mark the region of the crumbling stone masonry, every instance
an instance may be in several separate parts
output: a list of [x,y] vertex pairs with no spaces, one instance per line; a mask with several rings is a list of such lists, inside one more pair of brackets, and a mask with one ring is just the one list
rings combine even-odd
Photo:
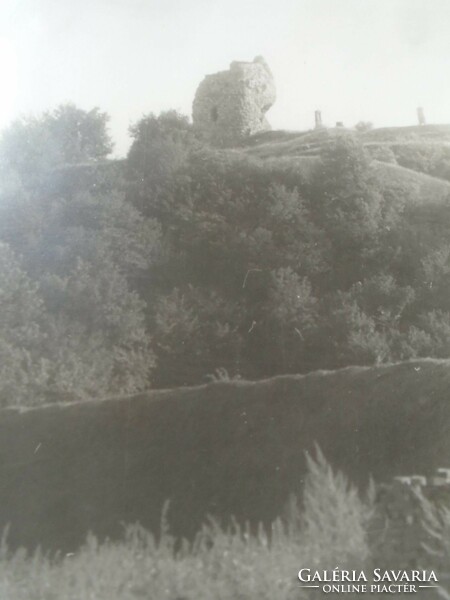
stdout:
[[265,116],[275,101],[276,91],[273,76],[263,57],[257,57],[251,62],[232,62],[229,70],[206,76],[198,87],[193,104],[193,122],[194,126],[200,134],[214,145],[223,146],[230,146],[242,142],[246,137],[271,128]]

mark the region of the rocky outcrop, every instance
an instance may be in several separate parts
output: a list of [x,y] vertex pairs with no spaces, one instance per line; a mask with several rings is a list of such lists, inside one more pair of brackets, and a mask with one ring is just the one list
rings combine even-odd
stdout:
[[196,129],[205,139],[218,146],[227,146],[235,144],[253,134],[271,129],[265,115],[275,101],[276,93],[273,77],[268,66],[262,57],[256,57],[253,62],[232,62],[229,70],[206,76],[197,89],[193,105],[193,122]]

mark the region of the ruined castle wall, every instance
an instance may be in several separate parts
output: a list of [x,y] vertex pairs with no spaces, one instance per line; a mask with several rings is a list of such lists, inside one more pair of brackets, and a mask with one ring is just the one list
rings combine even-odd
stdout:
[[198,132],[207,140],[216,145],[223,146],[236,144],[252,134],[271,129],[265,115],[275,101],[276,93],[273,77],[264,59],[258,57],[252,62],[232,62],[229,70],[206,76],[197,89],[193,105],[193,123]]

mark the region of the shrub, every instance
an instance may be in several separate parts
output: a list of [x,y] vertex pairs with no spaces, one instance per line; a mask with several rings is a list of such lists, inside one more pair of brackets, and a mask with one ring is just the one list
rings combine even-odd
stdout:
[[363,133],[369,131],[374,128],[373,127],[373,123],[369,121],[359,121],[355,126],[355,128],[358,132]]
[[307,550],[308,564],[311,568],[330,569],[335,567],[356,569],[362,568],[369,555],[367,536],[367,525],[372,514],[372,501],[370,497],[366,501],[361,498],[356,487],[349,483],[348,479],[339,471],[335,473],[317,446],[315,459],[308,455],[307,460],[309,471],[305,482],[303,502],[302,529],[302,543]]
[[370,504],[362,500],[355,489],[341,473],[334,473],[318,449],[316,459],[308,457],[309,473],[306,483],[303,510],[298,511],[298,502],[287,520],[277,519],[270,534],[261,527],[252,535],[249,528],[235,523],[225,530],[212,520],[205,524],[192,543],[175,543],[164,519],[159,540],[137,525],[127,526],[122,542],[105,541],[102,545],[90,534],[84,546],[71,556],[50,558],[38,552],[31,556],[22,551],[12,555],[3,544],[0,554],[0,591],[3,600],[75,600],[87,598],[98,600],[135,600],[139,599],[178,600],[275,600],[298,600],[308,598],[298,587],[296,577],[301,566],[331,570],[335,566],[361,568],[368,555],[365,527],[371,511]]
[[395,155],[390,146],[386,145],[378,144],[380,145],[367,145],[366,148],[370,155],[373,159],[378,161],[393,164],[397,164],[397,161]]

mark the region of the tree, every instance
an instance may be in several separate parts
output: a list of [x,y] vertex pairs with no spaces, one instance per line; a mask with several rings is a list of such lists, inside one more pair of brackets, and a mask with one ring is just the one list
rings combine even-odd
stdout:
[[0,242],[0,406],[28,404],[31,398],[37,402],[42,401],[47,378],[45,361],[41,354],[42,345],[45,341],[45,334],[43,330],[45,323],[45,313],[42,299],[39,294],[38,286],[30,280],[16,256],[6,244]]
[[400,286],[391,275],[384,273],[366,279],[353,285],[348,292],[340,292],[335,295],[336,304],[330,311],[328,324],[333,341],[335,360],[334,366],[342,366],[348,364],[367,364],[380,363],[408,358],[413,354],[408,344],[408,320],[405,315],[415,301],[415,292],[411,286]]
[[306,548],[311,567],[318,569],[328,568],[330,564],[337,565],[341,568],[362,569],[369,558],[369,547],[367,531],[373,511],[373,494],[371,489],[366,499],[361,498],[356,487],[340,472],[334,472],[317,446],[316,449],[316,459],[307,454],[308,471],[303,492],[302,536],[301,540]]
[[183,289],[175,288],[167,295],[162,296],[157,300],[154,313],[153,339],[158,358],[158,368],[155,374],[156,383],[163,386],[192,384],[201,381],[205,381],[207,376],[223,368],[231,376],[237,375],[242,366],[239,359],[242,342],[239,326],[241,317],[239,309],[232,303],[223,298],[216,291],[188,286]]
[[[73,194],[68,197],[40,195],[38,190],[32,193],[18,186],[15,191],[12,183],[0,190],[0,240],[6,241],[22,256],[21,267],[38,294],[40,305],[40,337],[36,349],[38,361],[23,366],[28,379],[21,397],[29,404],[64,399],[86,399],[137,391],[148,387],[150,374],[154,366],[154,356],[145,321],[146,304],[136,291],[137,280],[148,270],[158,253],[159,235],[158,223],[144,217],[131,205],[126,203],[121,192]],[[34,322],[32,315],[23,314],[16,319],[25,327]],[[19,341],[13,349],[15,353],[29,352],[27,343]],[[13,394],[8,402],[16,402]],[[5,279],[8,289],[12,285]],[[35,370],[41,365],[43,372]]]
[[172,200],[181,182],[180,175],[189,154],[195,145],[195,140],[192,127],[187,117],[173,110],[163,112],[158,116],[152,113],[145,116],[129,129],[133,140],[127,159],[129,187],[129,197],[139,209],[153,216],[158,216],[158,205],[164,213],[164,205]]
[[15,193],[11,190],[0,191],[0,239],[9,243],[22,257],[28,271],[38,278],[46,272],[67,275],[80,258],[86,262],[97,264],[99,268],[103,261],[109,261],[130,278],[146,270],[153,262],[159,250],[160,228],[156,221],[146,218],[125,200],[123,193],[116,189],[107,193],[93,191],[75,194],[67,197],[35,196],[18,187]]
[[333,139],[321,150],[321,166],[316,173],[315,190],[317,196],[315,200],[321,221],[325,226],[328,234],[332,239],[336,248],[341,247],[354,247],[363,243],[378,231],[382,217],[382,207],[383,199],[380,192],[377,188],[370,169],[370,160],[364,149],[357,139],[351,135],[340,135]]
[[47,112],[38,117],[26,117],[16,120],[2,134],[0,141],[0,164],[3,170],[11,170],[17,172],[25,182],[34,182],[37,177],[47,170],[63,165],[100,160],[112,152],[113,145],[107,129],[109,116],[96,108],[86,112],[72,104],[61,105],[51,112]]
[[448,358],[450,355],[450,311],[433,310],[421,313],[418,317],[415,326],[411,327],[409,334],[409,341],[417,356],[433,356],[439,358]]
[[329,245],[327,259],[329,270],[328,288],[346,290],[357,281],[361,281],[377,262],[377,258],[385,252],[385,240],[398,223],[398,217],[403,207],[402,203],[384,196],[371,168],[371,161],[365,150],[356,137],[348,134],[340,134],[330,140],[321,151],[321,162],[314,175],[309,206],[311,214],[316,225],[324,230]]
[[311,283],[307,277],[301,277],[290,267],[272,270],[266,284],[265,297],[261,303],[255,302],[246,306],[252,323],[246,336],[246,354],[253,359],[253,370],[257,364],[259,369],[254,373],[260,376],[291,372],[295,373],[309,369],[311,365],[309,354],[310,345],[316,333],[319,301],[313,295]]
[[78,108],[73,104],[67,104],[58,106],[52,113],[46,113],[44,120],[52,138],[56,140],[61,154],[63,164],[74,164],[86,161],[103,159],[113,151],[113,144],[106,127],[110,117],[97,107],[87,111]]
[[48,314],[48,343],[43,345],[43,353],[50,359],[48,391],[52,399],[57,399],[59,394],[68,394],[74,399],[87,399],[111,395],[132,393],[148,387],[150,373],[154,366],[154,356],[145,324],[145,304],[136,293],[130,290],[125,277],[114,264],[105,259],[100,265],[78,259],[74,268],[66,276],[48,275],[41,278],[41,288]]

